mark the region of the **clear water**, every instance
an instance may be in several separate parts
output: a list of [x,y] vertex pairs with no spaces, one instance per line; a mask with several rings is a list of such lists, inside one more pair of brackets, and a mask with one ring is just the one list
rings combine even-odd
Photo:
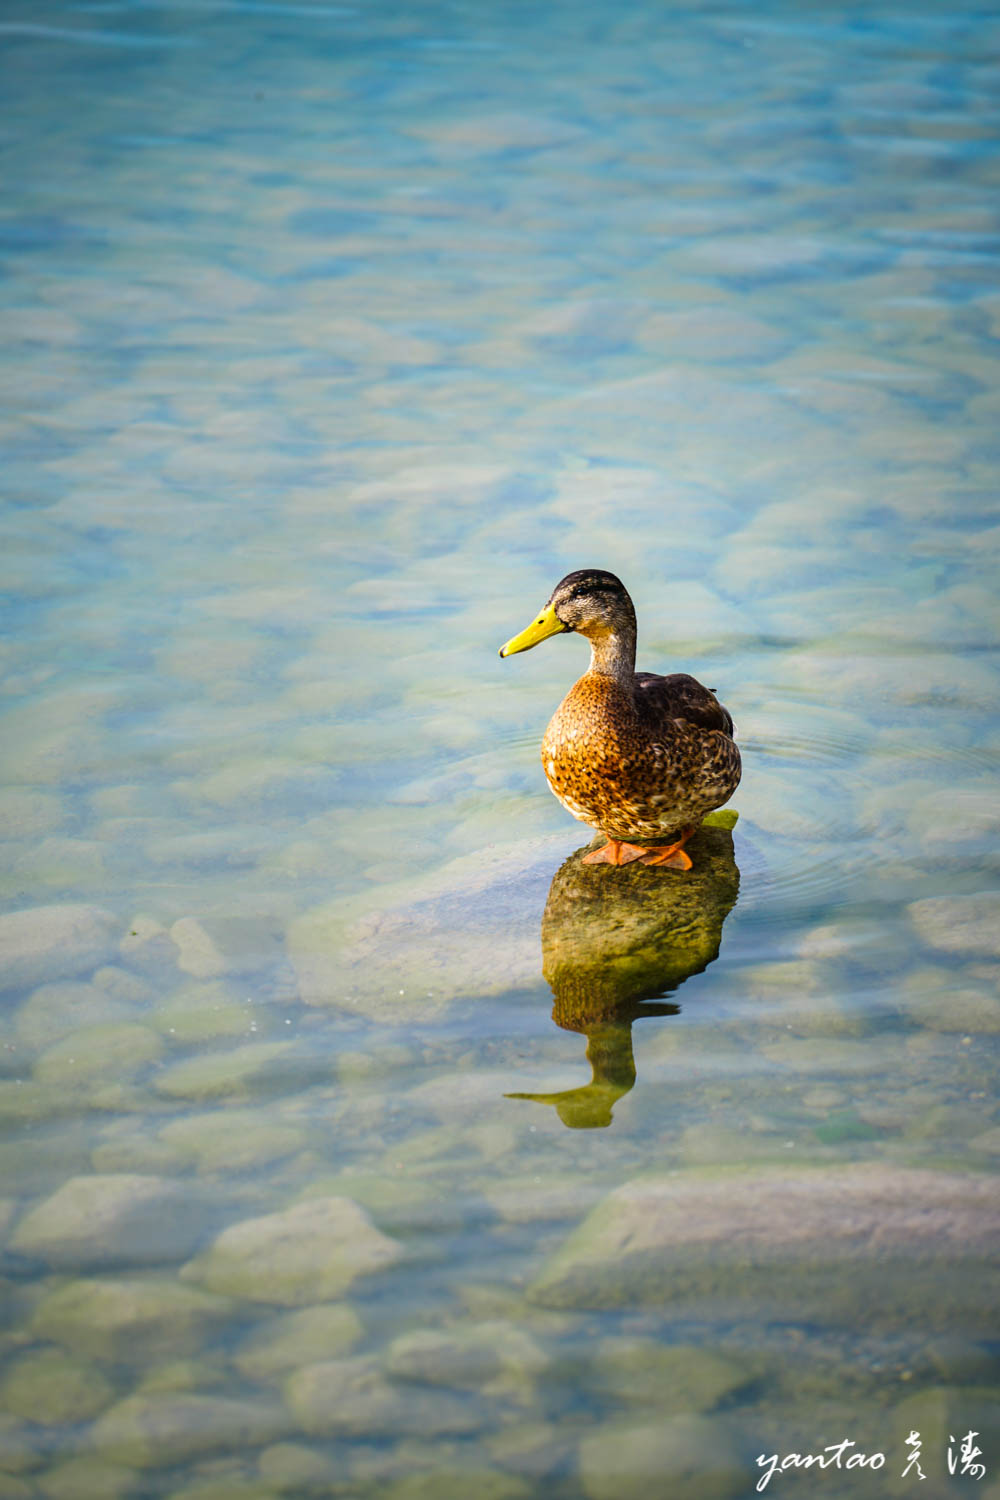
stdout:
[[[948,1494],[947,1440],[977,1430],[990,1485],[1000,1477],[994,1290],[983,1255],[997,1127],[997,637],[999,26],[990,6],[568,5],[51,2],[4,11],[0,302],[4,521],[3,903],[4,943],[2,1496],[253,1499],[293,1495],[551,1497],[752,1494],[761,1453],[816,1452],[847,1437],[885,1467],[778,1473],[769,1488],[837,1496],[908,1492],[906,1434],[921,1431],[926,1494]],[[736,716],[746,766],[735,835],[706,835],[691,880],[644,870],[581,886],[578,829],[545,790],[536,748],[548,716],[587,657],[572,637],[503,663],[495,655],[567,570],[613,568],[634,592],[642,667],[694,670]]]

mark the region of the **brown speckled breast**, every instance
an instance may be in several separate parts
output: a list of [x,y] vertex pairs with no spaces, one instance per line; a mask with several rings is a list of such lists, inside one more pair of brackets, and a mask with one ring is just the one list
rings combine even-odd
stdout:
[[[549,724],[540,748],[543,768],[553,793],[572,816],[613,838],[634,842],[666,840],[726,801],[740,780],[740,754],[725,728],[732,722],[708,690],[688,677],[666,678],[640,673],[631,693],[615,678],[590,671],[574,685]],[[687,712],[702,722],[694,723],[682,716]],[[714,721],[719,729],[706,727]]]

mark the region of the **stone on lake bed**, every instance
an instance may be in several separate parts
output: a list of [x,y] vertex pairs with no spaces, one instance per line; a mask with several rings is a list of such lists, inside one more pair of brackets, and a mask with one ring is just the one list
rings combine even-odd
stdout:
[[0,1402],[5,1410],[20,1418],[51,1425],[68,1425],[90,1420],[111,1403],[115,1393],[113,1387],[98,1368],[56,1347],[27,1352],[9,1365],[0,1388]]
[[31,1470],[41,1463],[41,1456],[34,1445],[39,1438],[38,1430],[7,1412],[0,1412],[0,1473],[6,1476]]
[[589,1500],[648,1500],[649,1495],[668,1495],[671,1500],[735,1500],[746,1493],[748,1470],[738,1449],[718,1418],[681,1414],[653,1424],[635,1425],[610,1424],[600,1427],[582,1441],[580,1449],[580,1481]]
[[526,1396],[545,1369],[549,1358],[528,1333],[509,1322],[490,1321],[446,1329],[424,1329],[405,1334],[395,1340],[388,1351],[387,1366],[389,1374],[398,1379],[457,1389],[476,1390],[494,1396]]
[[331,1456],[303,1443],[282,1442],[272,1445],[261,1452],[258,1463],[261,1478],[280,1492],[290,1491],[295,1494],[310,1493],[317,1491],[330,1493],[337,1477],[337,1470]]
[[256,1019],[254,1009],[238,996],[236,991],[222,981],[193,981],[169,996],[149,1017],[149,1023],[176,1043],[193,1044],[249,1035],[251,1026]]
[[917,1316],[936,1327],[981,1321],[981,1310],[991,1293],[992,1264],[1000,1222],[995,1181],[986,1176],[873,1164],[792,1171],[775,1169],[737,1173],[689,1171],[634,1180],[609,1194],[550,1258],[529,1291],[531,1301],[558,1308],[599,1308],[667,1303],[687,1316],[723,1318],[772,1307],[775,1316],[812,1317],[818,1322],[883,1323]]
[[111,955],[120,923],[111,913],[95,905],[68,904],[33,907],[0,915],[0,988],[11,989],[39,985],[55,980],[72,978],[95,969]]
[[[50,1468],[37,1478],[46,1500],[122,1500],[135,1493],[137,1486],[137,1474],[133,1469],[123,1465],[108,1463],[93,1455],[82,1455]],[[1,1490],[0,1500],[5,1500]]]
[[229,1453],[270,1443],[287,1430],[287,1418],[281,1407],[255,1400],[239,1400],[210,1395],[163,1392],[129,1396],[111,1408],[94,1425],[92,1441],[97,1454],[112,1461],[138,1468],[167,1467],[215,1453]]
[[660,1408],[672,1412],[702,1413],[711,1410],[732,1393],[748,1383],[752,1374],[738,1362],[694,1345],[665,1345],[651,1340],[621,1337],[608,1339],[587,1351],[591,1376],[605,1393],[617,1401]]
[[306,1365],[348,1354],[363,1338],[364,1330],[357,1313],[344,1302],[306,1307],[297,1311],[278,1315],[256,1328],[242,1341],[233,1357],[233,1363],[240,1372],[253,1380],[266,1380]]
[[226,1228],[209,1248],[181,1270],[183,1279],[200,1283],[211,1291],[289,1307],[298,1307],[337,1299],[357,1277],[371,1274],[396,1263],[404,1255],[401,1245],[378,1230],[363,1209],[345,1196],[307,1199],[285,1211],[239,1222]]
[[203,1054],[180,1061],[159,1075],[156,1081],[156,1092],[171,1098],[198,1100],[231,1097],[248,1097],[277,1062],[291,1050],[293,1044],[254,1042],[234,1049]]
[[171,1261],[191,1251],[204,1227],[205,1208],[199,1199],[171,1180],[136,1174],[95,1174],[74,1177],[21,1219],[11,1238],[10,1248],[25,1256],[38,1257],[56,1266],[156,1264]]
[[472,1495],[478,1500],[533,1500],[539,1493],[538,1489],[524,1479],[497,1469],[477,1466],[461,1467],[442,1467],[438,1466],[424,1473],[413,1473],[391,1483],[381,1491],[381,1500],[467,1500]]
[[159,1058],[165,1048],[162,1040],[151,1028],[131,1022],[113,1022],[83,1028],[72,1033],[46,1050],[37,1060],[34,1070],[35,1080],[43,1084],[58,1084],[69,1087],[100,1082],[102,1078],[119,1081],[136,1073]]
[[916,901],[909,908],[910,919],[919,936],[930,946],[942,951],[972,956],[1000,957],[1000,892],[984,892],[972,895],[932,897]]
[[266,1114],[230,1109],[184,1117],[166,1125],[161,1132],[161,1140],[179,1153],[197,1161],[202,1171],[231,1171],[262,1166],[291,1155],[305,1144],[306,1136],[302,1129],[270,1119]]
[[122,1002],[94,984],[75,981],[61,981],[43,985],[34,990],[18,1009],[15,1020],[15,1030],[19,1041],[33,1047],[43,1047],[61,1042],[69,1034],[87,1027],[131,1020],[131,1006]]
[[457,858],[418,882],[400,883],[379,893],[340,899],[310,911],[290,925],[287,942],[304,1003],[399,1021],[428,1016],[459,997],[493,995],[541,981],[540,920],[552,875],[566,848],[566,837],[546,837],[508,847],[483,849]]
[[144,1362],[152,1358],[188,1354],[200,1348],[211,1325],[231,1317],[232,1307],[230,1300],[179,1284],[173,1277],[80,1278],[58,1286],[39,1301],[32,1320],[32,1331],[77,1353],[100,1359],[120,1361],[141,1357]]
[[177,965],[184,972],[197,979],[212,979],[228,974],[254,973],[279,955],[275,942],[262,922],[255,919],[229,916],[218,918],[181,918],[170,928],[170,937],[178,950]]
[[175,968],[177,959],[177,948],[163,924],[151,916],[139,914],[133,919],[119,945],[119,952],[122,962],[145,973],[156,976],[171,972]]
[[401,1388],[386,1378],[376,1357],[355,1356],[306,1366],[291,1376],[285,1386],[285,1402],[303,1431],[310,1436],[345,1436],[362,1437],[406,1433],[417,1434],[424,1438],[473,1432],[480,1428],[483,1416],[470,1401],[452,1394]]

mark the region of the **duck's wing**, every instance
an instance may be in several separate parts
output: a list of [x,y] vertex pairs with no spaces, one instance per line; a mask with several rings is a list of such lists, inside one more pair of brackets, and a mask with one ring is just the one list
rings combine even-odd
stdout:
[[679,720],[696,728],[711,731],[719,731],[729,736],[734,734],[733,720],[728,711],[720,704],[712,690],[704,686],[689,674],[679,673],[664,676],[646,672],[637,672],[635,676],[638,704],[642,715],[651,726]]

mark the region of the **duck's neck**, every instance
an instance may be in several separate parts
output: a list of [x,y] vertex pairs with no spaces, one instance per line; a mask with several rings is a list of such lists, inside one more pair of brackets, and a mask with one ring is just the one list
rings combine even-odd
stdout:
[[590,673],[611,677],[631,690],[635,666],[636,642],[635,630],[626,628],[615,630],[607,628],[586,633],[592,649]]

